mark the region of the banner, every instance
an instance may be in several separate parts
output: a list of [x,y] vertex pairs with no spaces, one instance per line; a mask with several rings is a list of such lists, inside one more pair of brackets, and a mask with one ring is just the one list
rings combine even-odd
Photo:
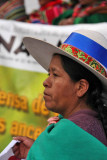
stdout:
[[44,130],[47,125],[47,119],[52,116],[56,116],[56,113],[53,113],[46,109],[44,100],[43,99],[43,92],[44,88],[43,85],[43,81],[47,78],[47,74],[45,70],[37,63],[27,51],[22,43],[23,37],[31,37],[38,38],[42,40],[46,41],[54,45],[59,46],[68,36],[72,31],[80,29],[88,29],[98,31],[105,35],[107,39],[107,23],[91,24],[86,24],[67,26],[53,26],[37,24],[31,24],[20,22],[12,21],[0,20],[0,145],[0,153],[4,149],[14,136],[27,136],[35,140],[42,131]]

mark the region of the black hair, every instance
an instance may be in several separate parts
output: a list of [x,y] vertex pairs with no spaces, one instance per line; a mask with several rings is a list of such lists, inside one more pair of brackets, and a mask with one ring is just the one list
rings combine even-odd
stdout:
[[68,74],[70,76],[71,80],[73,80],[75,82],[79,81],[81,79],[85,79],[87,80],[89,84],[89,88],[86,94],[87,94],[87,99],[86,103],[90,106],[91,106],[93,110],[96,110],[94,111],[98,112],[98,116],[99,118],[102,122],[106,135],[107,137],[107,99],[105,98],[106,96],[101,92],[103,91],[101,82],[100,81],[93,73],[75,61],[65,56],[61,55],[60,54],[61,60],[61,62],[64,69]]

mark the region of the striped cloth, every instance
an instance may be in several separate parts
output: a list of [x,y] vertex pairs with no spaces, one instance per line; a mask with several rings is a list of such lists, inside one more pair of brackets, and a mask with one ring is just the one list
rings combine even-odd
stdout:
[[4,1],[0,7],[0,19],[2,19],[15,20],[20,21],[26,21],[27,17],[27,16],[25,12],[24,1],[22,0],[7,0],[9,1]]

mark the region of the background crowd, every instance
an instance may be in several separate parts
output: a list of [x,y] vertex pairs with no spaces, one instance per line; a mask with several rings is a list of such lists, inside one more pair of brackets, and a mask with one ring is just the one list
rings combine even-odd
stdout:
[[94,23],[107,22],[107,0],[68,0],[70,1],[62,0],[39,0],[39,2],[40,6],[38,10],[35,10],[28,14],[27,12],[26,14],[26,9],[25,7],[24,0],[0,0],[0,19],[3,19],[20,21],[28,23],[36,23],[52,25],[68,25],[84,23]]

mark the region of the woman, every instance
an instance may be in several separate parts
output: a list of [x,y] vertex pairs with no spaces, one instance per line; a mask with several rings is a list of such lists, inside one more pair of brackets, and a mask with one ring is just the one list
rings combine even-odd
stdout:
[[45,88],[44,93],[45,104],[48,109],[52,111],[61,114],[56,118],[56,122],[51,122],[44,132],[39,136],[35,142],[27,137],[19,137],[13,138],[22,142],[16,145],[13,149],[13,151],[18,158],[27,158],[27,160],[63,160],[87,160],[106,160],[107,156],[107,102],[105,98],[107,95],[107,74],[106,70],[107,66],[107,40],[99,33],[94,31],[84,30],[78,30],[80,31],[73,32],[61,46],[60,49],[52,45],[40,40],[29,38],[24,38],[24,43],[26,47],[32,56],[48,71],[49,75],[43,84]]
[[70,8],[72,6],[69,3],[65,2],[64,2],[61,0],[39,0],[40,8],[39,10],[33,12],[29,15],[29,19],[28,22],[33,23],[37,23],[48,24],[52,24],[53,19],[56,18],[66,10]]
[[78,4],[72,9],[66,11],[61,15],[53,20],[53,24],[56,25],[69,25],[73,24],[88,23],[92,23],[107,22],[107,3],[106,1],[98,0],[78,0]]

